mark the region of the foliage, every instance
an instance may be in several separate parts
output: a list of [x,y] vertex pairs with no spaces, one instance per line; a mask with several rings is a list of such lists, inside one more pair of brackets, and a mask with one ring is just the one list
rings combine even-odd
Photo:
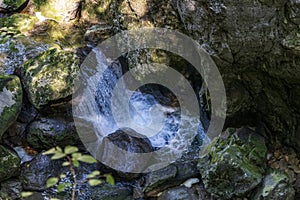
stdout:
[[[62,174],[58,177],[51,177],[47,180],[46,185],[48,188],[55,187],[58,192],[63,192],[70,187],[72,191],[72,200],[75,200],[76,188],[79,183],[76,177],[76,170],[80,165],[81,162],[84,163],[92,164],[97,162],[96,159],[89,155],[85,155],[79,152],[78,148],[74,146],[67,146],[63,149],[59,147],[54,147],[43,153],[43,155],[52,155],[51,159],[54,160],[62,159],[66,159],[66,161],[62,163],[62,167],[69,167],[69,171],[72,175],[73,183],[65,182],[62,180],[67,177],[67,173]],[[97,170],[87,175],[87,183],[91,186],[96,186],[102,183],[103,179],[105,178],[107,183],[114,185],[115,183],[113,176],[109,174],[105,174],[101,175],[100,171]],[[29,192],[22,192],[23,197],[27,197],[32,194]],[[53,200],[55,199],[50,199]]]

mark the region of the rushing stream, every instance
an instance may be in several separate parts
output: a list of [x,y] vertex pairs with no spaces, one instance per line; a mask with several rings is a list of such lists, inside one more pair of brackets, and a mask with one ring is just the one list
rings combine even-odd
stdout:
[[[129,128],[147,137],[150,141],[153,147],[157,150],[166,147],[178,155],[188,151],[188,140],[185,135],[189,135],[190,130],[198,130],[191,134],[201,139],[205,138],[205,134],[199,119],[192,118],[188,116],[183,115],[179,104],[175,95],[169,90],[164,87],[155,84],[145,85],[134,91],[128,89],[125,84],[120,78],[122,74],[121,66],[119,62],[115,62],[108,67],[103,61],[104,59],[102,53],[94,53],[97,61],[97,71],[104,69],[99,78],[92,70],[83,70],[84,77],[88,74],[94,74],[86,79],[88,87],[84,88],[81,97],[82,98],[78,105],[73,108],[75,120],[78,124],[82,125],[82,129],[78,131],[84,143],[90,151],[99,151],[99,146],[105,137],[121,128]],[[118,87],[122,89],[123,94],[113,95],[113,92],[118,82]],[[112,108],[121,106],[129,106],[128,113]],[[95,131],[95,135],[90,133]],[[85,69],[84,65],[81,69]]]

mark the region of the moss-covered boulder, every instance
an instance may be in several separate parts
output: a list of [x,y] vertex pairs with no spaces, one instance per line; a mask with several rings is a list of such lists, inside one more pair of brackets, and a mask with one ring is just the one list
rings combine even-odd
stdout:
[[34,106],[39,109],[42,106],[49,104],[50,102],[65,98],[73,94],[73,83],[74,79],[79,71],[79,60],[78,56],[74,53],[69,51],[60,51],[52,47],[51,49],[34,58],[29,60],[23,65],[22,80],[29,99]]
[[10,27],[21,32],[21,33],[25,33],[34,29],[34,24],[38,22],[38,18],[36,16],[25,14],[18,13],[7,17],[1,18],[0,19],[0,27]]
[[0,138],[1,138],[3,134],[7,129],[16,119],[18,115],[21,110],[22,100],[22,89],[20,81],[18,77],[17,76],[7,75],[1,75],[0,73]]
[[27,0],[2,0],[4,1],[0,1],[0,8],[1,8],[8,11],[13,11],[17,9],[23,5],[25,3],[26,3]]
[[295,192],[292,186],[288,177],[283,171],[277,170],[270,170],[265,177],[262,184],[257,190],[257,192],[253,195],[251,199],[254,200],[294,200]]
[[219,138],[214,140],[201,154],[198,166],[202,177],[203,182],[208,192],[219,196],[223,199],[230,199],[234,197],[238,197],[243,195],[255,188],[262,180],[265,169],[265,165],[267,149],[264,140],[261,136],[247,128],[241,128],[231,135],[226,139]]
[[21,160],[16,153],[12,150],[8,149],[3,146],[0,145],[0,182],[14,176],[16,176],[19,174],[20,170],[20,164]]

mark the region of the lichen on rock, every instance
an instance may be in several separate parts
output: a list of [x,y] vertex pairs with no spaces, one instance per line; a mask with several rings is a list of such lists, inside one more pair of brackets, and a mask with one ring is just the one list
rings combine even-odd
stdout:
[[19,79],[17,76],[7,75],[0,75],[0,128],[0,138],[1,138],[3,134],[7,129],[16,119],[20,111],[21,111],[22,97],[23,96],[22,91],[21,84]]
[[65,98],[73,94],[73,82],[76,77],[79,70],[79,60],[78,56],[74,53],[70,51],[61,51],[55,48],[50,48],[50,49],[38,56],[34,58],[27,61],[23,66],[22,80],[24,84],[25,89],[27,92],[29,99],[34,106],[39,109],[43,106],[48,104],[53,101]]
[[251,199],[256,200],[294,200],[295,192],[293,188],[290,183],[290,181],[288,177],[283,171],[277,170],[270,170],[265,177],[262,184],[257,190],[254,194]]
[[226,139],[217,138],[208,146],[206,148],[200,157],[198,165],[203,182],[208,192],[219,196],[225,199],[242,196],[255,188],[262,180],[265,169],[265,165],[267,149],[263,137],[247,128],[238,129],[234,134],[232,134]]

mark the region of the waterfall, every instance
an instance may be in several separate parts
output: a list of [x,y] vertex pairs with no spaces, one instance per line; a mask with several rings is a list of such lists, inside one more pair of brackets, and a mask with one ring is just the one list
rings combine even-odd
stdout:
[[[121,78],[123,76],[121,64],[117,61],[114,62],[108,67],[104,61],[105,59],[101,53],[94,51],[94,57],[90,63],[98,63],[93,69],[83,70],[85,74],[83,76],[87,77],[87,86],[80,98],[86,99],[82,101],[73,109],[74,118],[84,123],[83,128],[81,132],[86,133],[81,138],[88,148],[97,151],[99,150],[103,138],[116,131],[121,128],[130,128],[148,138],[155,149],[159,149],[167,146],[170,149],[175,152],[182,153],[182,149],[187,152],[186,144],[181,145],[187,141],[185,134],[192,130],[197,130],[197,133],[192,133],[203,141],[206,137],[200,119],[190,118],[190,116],[182,115],[180,106],[175,98],[170,98],[170,92],[164,93],[164,88],[159,92],[154,92],[158,85],[149,85],[143,86],[136,90],[129,90]],[[119,112],[113,112],[113,106],[122,105],[128,106],[129,116],[125,113]],[[113,96],[113,91],[117,84],[123,93]],[[96,133],[92,136],[88,135],[91,131]],[[93,74],[101,74],[101,77],[99,77]]]

